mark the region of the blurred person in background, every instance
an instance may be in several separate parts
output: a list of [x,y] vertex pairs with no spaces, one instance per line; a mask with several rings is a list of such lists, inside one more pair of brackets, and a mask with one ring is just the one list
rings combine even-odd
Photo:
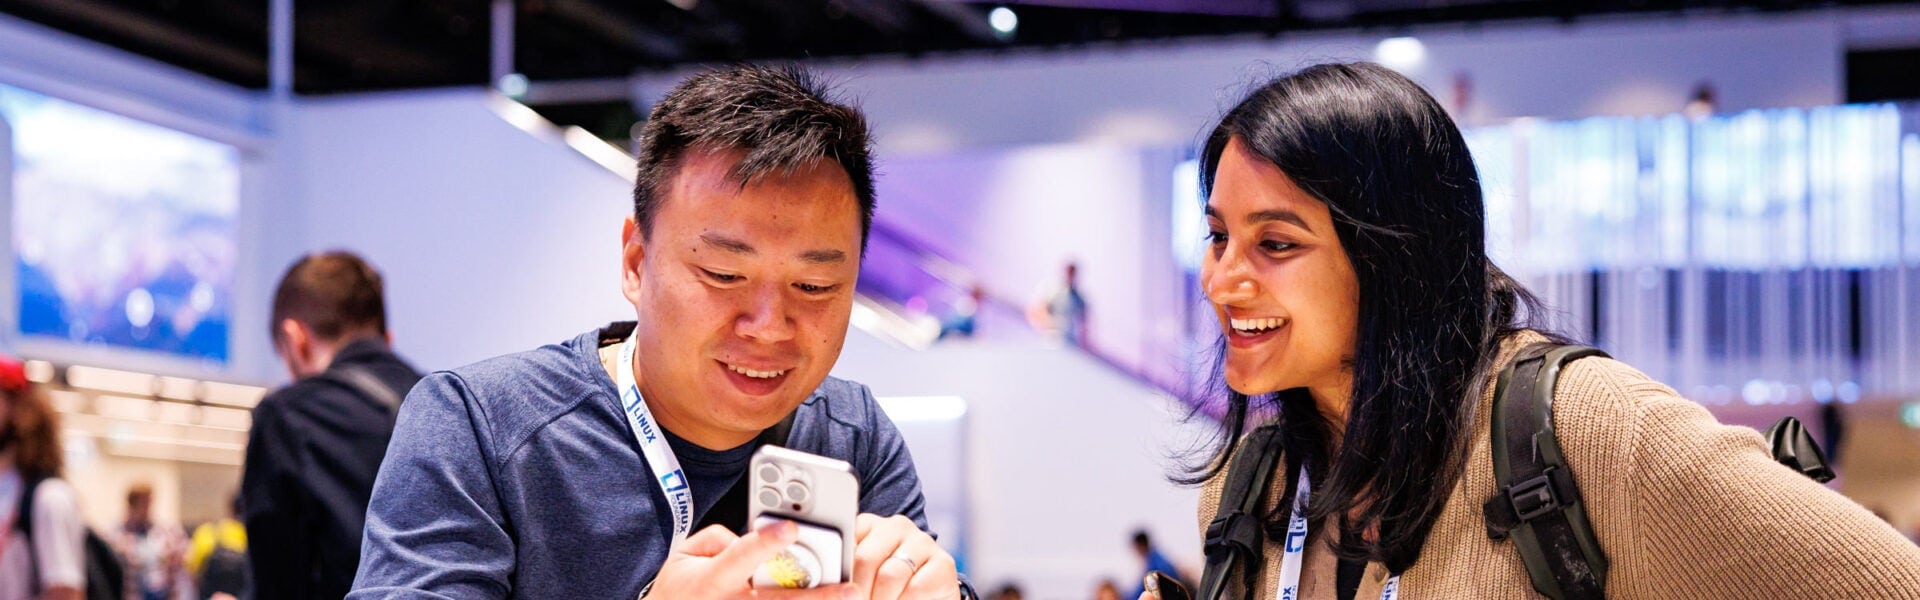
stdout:
[[1148,572],[1159,571],[1174,578],[1183,584],[1190,584],[1194,581],[1184,573],[1161,553],[1154,545],[1148,532],[1144,529],[1136,529],[1131,537],[1130,544],[1135,555],[1141,559],[1143,566],[1142,577],[1135,583],[1135,587],[1128,598],[1137,598],[1144,593],[1144,577]]
[[[61,478],[63,463],[59,418],[43,391],[27,380],[21,361],[0,355],[0,600],[78,600],[87,586],[84,544],[86,529],[73,488]],[[31,492],[31,510],[22,511]]]
[[271,308],[271,336],[293,382],[269,394],[254,409],[241,486],[242,517],[249,542],[253,587],[259,598],[343,598],[350,589],[360,556],[364,520],[374,480],[387,449],[399,403],[421,375],[390,349],[391,336],[386,318],[382,277],[368,262],[350,252],[334,251],[305,256],[292,264],[278,284]]
[[244,525],[233,516],[241,513],[237,493],[229,504],[231,514],[200,525],[192,534],[185,562],[202,600],[234,600],[251,597],[251,575],[247,557],[247,537]]
[[1024,600],[1024,595],[1022,589],[1017,583],[1011,582],[1007,582],[1000,587],[993,593],[989,596],[989,600]]
[[936,339],[961,338],[973,338],[978,324],[978,314],[984,304],[986,293],[983,285],[977,282],[969,286],[968,295],[956,301],[948,315],[941,319],[940,330]]
[[1116,583],[1110,579],[1100,581],[1097,586],[1094,595],[1094,600],[1120,600],[1121,596]]
[[[1544,311],[1526,289],[1498,269],[1486,255],[1481,184],[1465,140],[1442,108],[1417,84],[1379,64],[1321,64],[1266,82],[1233,107],[1210,133],[1201,158],[1201,185],[1210,240],[1200,279],[1222,330],[1217,376],[1227,399],[1219,440],[1195,460],[1184,481],[1201,484],[1200,523],[1212,522],[1233,460],[1243,448],[1252,424],[1272,424],[1275,461],[1265,506],[1245,516],[1257,519],[1259,566],[1226,578],[1233,598],[1535,598],[1532,580],[1512,539],[1492,540],[1484,506],[1497,493],[1490,444],[1494,376],[1527,346],[1564,340],[1533,327]],[[1612,561],[1605,592],[1608,598],[1920,598],[1920,550],[1856,503],[1775,461],[1757,431],[1721,425],[1702,407],[1618,361],[1593,356],[1569,363],[1559,374],[1551,404],[1554,429],[1599,544]]]
[[1078,266],[1076,261],[1067,261],[1063,269],[1063,278],[1059,283],[1043,289],[1037,300],[1029,306],[1027,316],[1031,325],[1042,332],[1055,337],[1065,344],[1082,348],[1088,348],[1088,305],[1078,286]]
[[126,496],[126,517],[113,539],[113,545],[125,568],[125,596],[127,600],[188,600],[195,597],[191,578],[184,563],[187,541],[184,531],[177,525],[170,523],[156,523],[152,516],[153,489],[150,483],[140,482],[129,487]]

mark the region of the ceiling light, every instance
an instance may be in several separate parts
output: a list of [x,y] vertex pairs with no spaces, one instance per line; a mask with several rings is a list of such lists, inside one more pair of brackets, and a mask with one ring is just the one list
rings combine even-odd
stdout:
[[1003,6],[992,9],[989,14],[989,25],[1003,38],[1010,37],[1018,27],[1018,18],[1012,9]]
[[1404,73],[1422,68],[1426,59],[1426,51],[1422,42],[1412,37],[1394,37],[1385,39],[1378,43],[1375,50],[1375,60],[1384,66]]
[[496,83],[499,91],[510,98],[519,99],[526,95],[529,85],[529,80],[525,75],[518,73],[511,73],[501,77]]

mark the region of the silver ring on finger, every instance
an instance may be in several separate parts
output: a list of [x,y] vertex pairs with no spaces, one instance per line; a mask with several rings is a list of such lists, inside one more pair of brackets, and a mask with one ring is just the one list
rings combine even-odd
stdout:
[[918,562],[903,552],[896,552],[889,557],[889,560],[900,560],[908,564],[910,572],[916,572],[918,569]]

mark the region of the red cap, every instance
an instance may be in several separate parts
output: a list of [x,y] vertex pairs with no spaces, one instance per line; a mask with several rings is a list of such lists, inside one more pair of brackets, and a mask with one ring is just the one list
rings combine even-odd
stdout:
[[0,389],[10,393],[19,393],[25,390],[28,381],[24,369],[24,363],[11,357],[0,355]]

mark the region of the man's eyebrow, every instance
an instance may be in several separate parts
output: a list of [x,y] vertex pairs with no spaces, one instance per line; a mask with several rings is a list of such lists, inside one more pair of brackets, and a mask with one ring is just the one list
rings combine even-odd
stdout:
[[[701,234],[700,239],[706,244],[734,254],[749,255],[758,255],[757,250],[747,242],[715,233],[709,232]],[[816,249],[803,252],[798,257],[805,262],[815,264],[828,264],[841,263],[847,261],[847,252],[836,249]]]
[[711,232],[700,234],[700,239],[707,244],[735,254],[753,255],[758,253],[749,243]]
[[823,264],[840,263],[845,261],[847,256],[844,251],[831,249],[822,249],[820,250],[811,250],[804,252],[800,255],[800,259],[805,262],[816,264]]

